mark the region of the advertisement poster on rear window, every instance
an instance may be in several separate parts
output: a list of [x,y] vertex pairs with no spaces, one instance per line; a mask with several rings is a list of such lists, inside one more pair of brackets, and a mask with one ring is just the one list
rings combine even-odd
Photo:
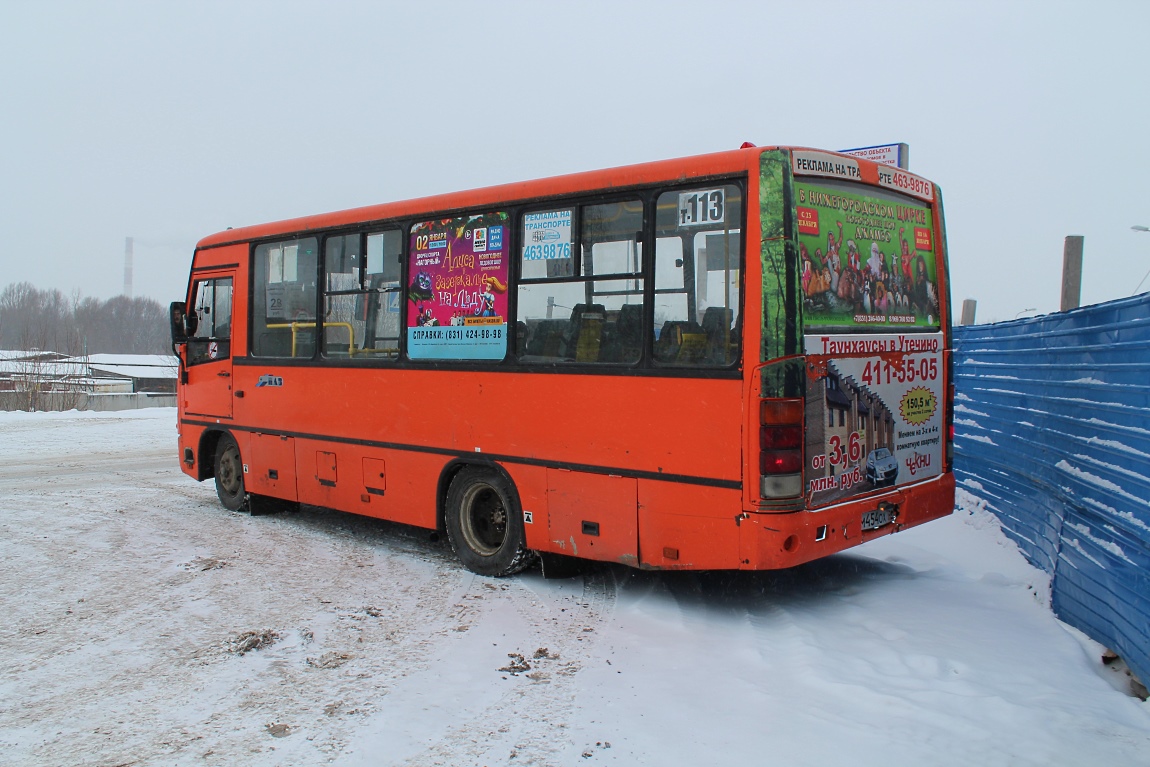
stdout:
[[942,334],[810,335],[804,336],[808,366],[806,417],[806,495],[810,506],[821,506],[884,487],[892,487],[926,479],[941,474],[944,448]]
[[411,282],[407,290],[407,350],[411,359],[500,360],[505,356],[507,347],[508,217],[506,213],[495,212],[419,223],[411,229],[409,254]]
[[908,197],[880,192],[868,193],[864,186],[830,181],[811,182],[800,178],[795,182],[796,210],[805,326],[810,327],[849,327],[854,328],[937,327],[939,323],[939,295],[933,215],[930,207]]

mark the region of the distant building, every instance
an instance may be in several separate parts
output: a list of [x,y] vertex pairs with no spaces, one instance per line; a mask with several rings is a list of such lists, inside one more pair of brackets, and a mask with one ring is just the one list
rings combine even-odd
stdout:
[[178,370],[177,358],[167,355],[109,354],[92,354],[85,358],[72,358],[76,360],[86,360],[89,370],[89,374],[95,385],[108,385],[117,382],[130,382],[131,388],[123,390],[135,393],[175,393]]
[[37,350],[24,351],[8,350],[0,350],[0,391],[25,391],[34,388],[46,391],[66,383],[73,385],[79,380],[84,378],[87,370],[84,366],[68,362],[69,358],[62,354]]
[[52,352],[0,350],[0,391],[78,392],[92,394],[137,393],[154,393],[175,394],[179,363],[175,357],[163,355],[99,354],[76,357],[69,357]]

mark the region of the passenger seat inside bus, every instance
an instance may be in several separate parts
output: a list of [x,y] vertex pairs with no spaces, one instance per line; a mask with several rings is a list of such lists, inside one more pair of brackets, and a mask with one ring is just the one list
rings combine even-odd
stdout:
[[615,323],[606,327],[604,332],[603,349],[600,359],[604,362],[613,362],[632,363],[638,361],[642,352],[643,304],[625,304],[620,308]]
[[706,354],[707,338],[703,329],[698,323],[691,321],[669,320],[664,324],[654,348],[654,356],[656,361],[667,364],[691,365],[700,363]]
[[729,308],[719,307],[709,307],[705,310],[702,322],[702,327],[707,339],[706,359],[708,363],[722,365],[728,364],[733,359],[732,328],[733,311]]
[[560,358],[565,355],[567,347],[567,333],[569,326],[569,322],[565,320],[546,319],[538,321],[526,345],[526,356]]
[[606,314],[605,307],[601,304],[577,304],[572,311],[568,345],[568,358],[572,357],[578,362],[599,362]]

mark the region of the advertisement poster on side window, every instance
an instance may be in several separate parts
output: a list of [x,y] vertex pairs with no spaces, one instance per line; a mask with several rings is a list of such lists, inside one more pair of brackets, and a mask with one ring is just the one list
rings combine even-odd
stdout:
[[494,212],[419,223],[411,229],[409,253],[411,282],[407,290],[407,351],[411,359],[500,360],[506,355],[508,302],[507,289],[509,268],[508,245],[508,213]]

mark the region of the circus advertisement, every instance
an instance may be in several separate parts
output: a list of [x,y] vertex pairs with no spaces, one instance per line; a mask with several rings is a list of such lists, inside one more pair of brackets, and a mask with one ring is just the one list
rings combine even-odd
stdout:
[[821,506],[884,487],[898,486],[936,476],[942,471],[944,440],[943,395],[943,339],[941,333],[866,335],[805,335],[804,340],[807,356],[806,446],[806,495],[810,506]]
[[812,182],[797,178],[795,185],[796,212],[805,327],[864,327],[893,330],[899,327],[939,327],[939,289],[933,214],[929,206],[905,196],[879,190],[869,195],[859,185],[832,181]]
[[509,266],[507,213],[494,212],[419,223],[411,229],[409,256],[410,283],[407,289],[407,351],[411,359],[500,360],[506,355],[508,306],[507,289]]

